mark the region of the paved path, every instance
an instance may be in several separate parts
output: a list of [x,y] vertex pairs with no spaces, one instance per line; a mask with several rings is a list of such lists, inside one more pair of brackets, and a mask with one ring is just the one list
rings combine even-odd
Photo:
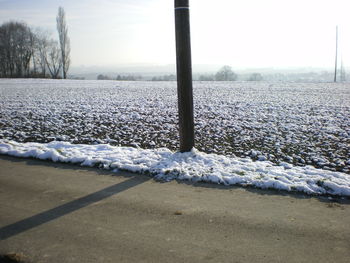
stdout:
[[70,262],[227,262],[350,262],[350,200],[341,199],[336,202],[329,202],[327,198],[308,197],[303,195],[290,195],[284,192],[254,190],[250,188],[225,187],[208,184],[194,184],[174,182],[164,183],[157,182],[145,176],[123,173],[113,176],[107,171],[83,168],[76,166],[0,156],[0,254],[13,252],[23,254],[25,258],[31,262],[65,263]]

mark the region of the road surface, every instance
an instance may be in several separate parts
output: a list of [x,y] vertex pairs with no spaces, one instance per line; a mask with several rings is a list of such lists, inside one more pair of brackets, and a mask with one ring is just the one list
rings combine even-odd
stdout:
[[0,254],[19,253],[27,262],[85,262],[260,262],[350,262],[350,203],[348,199],[330,200],[326,197],[312,197],[283,192],[237,187],[225,187],[212,184],[177,182],[162,183],[145,176],[127,173],[114,174],[108,171],[56,163],[0,156]]

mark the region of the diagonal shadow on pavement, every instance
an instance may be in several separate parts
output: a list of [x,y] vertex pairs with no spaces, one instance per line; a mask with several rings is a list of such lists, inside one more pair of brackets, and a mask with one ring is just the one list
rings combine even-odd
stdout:
[[4,240],[21,233],[46,223],[78,210],[85,207],[102,200],[112,196],[136,186],[145,182],[151,178],[144,177],[139,177],[135,176],[122,182],[108,187],[96,192],[72,201],[70,202],[54,208],[38,214],[27,218],[9,225],[0,228],[0,240]]

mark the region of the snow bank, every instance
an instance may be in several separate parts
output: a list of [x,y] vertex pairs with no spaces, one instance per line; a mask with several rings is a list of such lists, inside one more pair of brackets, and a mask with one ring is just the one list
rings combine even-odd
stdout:
[[249,159],[233,158],[215,154],[207,154],[194,149],[188,153],[175,153],[165,148],[150,150],[127,147],[116,147],[105,144],[95,145],[73,144],[67,142],[33,143],[20,143],[12,141],[0,140],[0,153],[20,157],[30,157],[58,162],[78,163],[84,166],[98,166],[105,169],[124,170],[151,175],[159,179],[170,180],[174,179],[209,182],[227,185],[248,185],[260,188],[271,188],[292,191],[298,191],[310,194],[324,194],[350,196],[350,176],[344,173],[327,171],[309,166],[301,167],[286,165],[277,166],[268,161],[259,161],[255,162]]

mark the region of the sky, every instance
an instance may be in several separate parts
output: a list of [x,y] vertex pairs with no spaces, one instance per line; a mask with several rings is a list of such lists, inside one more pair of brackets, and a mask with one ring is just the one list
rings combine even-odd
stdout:
[[[350,0],[206,0],[190,0],[192,59],[193,64],[202,64],[229,65],[235,68],[272,68],[301,67],[330,68],[334,67],[335,47],[335,27],[339,25],[339,60],[343,59],[345,66],[350,66]],[[56,25],[57,10],[60,5],[65,9],[71,46],[71,56],[72,66],[106,66],[139,64],[166,65],[175,63],[175,46],[174,1],[170,0],[6,0],[0,0],[0,23],[12,20],[20,20],[35,28],[40,27],[51,32],[53,38],[57,38]]]

